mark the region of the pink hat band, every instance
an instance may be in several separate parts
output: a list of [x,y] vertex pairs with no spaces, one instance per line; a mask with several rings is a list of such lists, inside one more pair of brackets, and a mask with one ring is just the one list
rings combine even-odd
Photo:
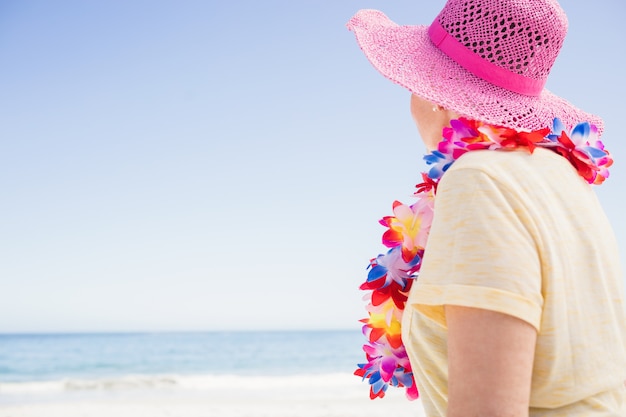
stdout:
[[430,39],[436,47],[457,63],[476,76],[497,86],[517,93],[532,96],[539,96],[545,85],[547,79],[536,79],[528,78],[520,74],[515,73],[494,64],[478,55],[466,47],[444,29],[437,18],[430,26],[428,32]]

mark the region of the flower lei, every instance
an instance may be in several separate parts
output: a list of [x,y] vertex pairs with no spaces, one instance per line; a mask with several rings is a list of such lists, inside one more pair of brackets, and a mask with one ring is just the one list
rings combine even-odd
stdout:
[[369,292],[365,297],[369,317],[360,321],[364,323],[362,330],[368,341],[362,346],[368,362],[360,364],[354,374],[368,380],[370,385],[370,399],[383,398],[389,385],[406,389],[406,396],[411,400],[418,398],[418,391],[406,351],[401,339],[401,326],[402,316],[409,291],[420,269],[433,216],[434,199],[439,181],[445,172],[464,153],[475,150],[511,150],[523,147],[531,153],[538,147],[550,149],[566,158],[589,184],[601,184],[609,175],[608,169],[614,161],[599,139],[597,127],[586,122],[576,125],[568,134],[560,119],[554,119],[552,127],[529,132],[491,125],[474,120],[460,118],[451,121],[450,126],[443,129],[443,138],[436,150],[423,157],[430,169],[422,175],[423,182],[417,185],[415,195],[418,201],[411,205],[406,205],[397,201],[393,202],[393,215],[381,218],[380,224],[387,228],[382,237],[382,243],[390,250],[370,260],[367,279],[359,288]]

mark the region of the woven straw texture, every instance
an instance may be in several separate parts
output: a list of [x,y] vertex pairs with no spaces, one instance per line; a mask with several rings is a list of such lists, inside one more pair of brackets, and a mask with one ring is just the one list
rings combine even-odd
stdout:
[[461,0],[459,1],[449,1],[437,18],[440,24],[453,36],[466,47],[484,59],[507,70],[535,79],[545,80],[559,53],[567,32],[567,17],[557,3],[549,1],[538,2],[542,7],[526,0],[516,1]]
[[[400,26],[388,19],[382,12],[375,10],[361,10],[346,24],[355,34],[359,45],[373,66],[387,78],[419,96],[456,112],[462,116],[512,128],[533,130],[550,126],[556,116],[569,128],[585,120],[596,125],[601,134],[604,122],[598,117],[587,113],[545,89],[537,96],[522,95],[494,85],[472,74],[437,48],[430,40],[427,26]],[[564,13],[554,0],[450,0],[436,19],[448,33],[487,62],[528,78],[541,80],[546,79],[562,45],[567,29],[567,21]]]

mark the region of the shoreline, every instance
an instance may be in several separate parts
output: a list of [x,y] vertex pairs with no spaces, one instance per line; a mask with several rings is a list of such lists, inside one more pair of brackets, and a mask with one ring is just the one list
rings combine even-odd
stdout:
[[35,383],[0,383],[0,417],[110,417],[153,417],[157,416],[184,417],[369,417],[391,415],[397,417],[420,417],[424,415],[420,402],[407,400],[402,389],[390,388],[384,399],[370,400],[368,395],[369,385],[351,374],[326,374],[322,375],[306,375],[247,377],[230,375],[160,376],[130,376],[121,378],[84,380],[82,385],[67,380],[41,384]]

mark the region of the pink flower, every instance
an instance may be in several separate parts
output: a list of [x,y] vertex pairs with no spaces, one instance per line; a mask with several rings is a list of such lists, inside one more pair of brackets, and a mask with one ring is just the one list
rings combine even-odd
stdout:
[[410,207],[397,201],[393,202],[393,210],[394,216],[387,216],[380,220],[381,224],[389,228],[383,235],[382,241],[385,246],[390,247],[401,246],[402,254],[402,258],[406,263],[411,262],[418,252],[425,247],[433,216],[433,198],[422,198]]

